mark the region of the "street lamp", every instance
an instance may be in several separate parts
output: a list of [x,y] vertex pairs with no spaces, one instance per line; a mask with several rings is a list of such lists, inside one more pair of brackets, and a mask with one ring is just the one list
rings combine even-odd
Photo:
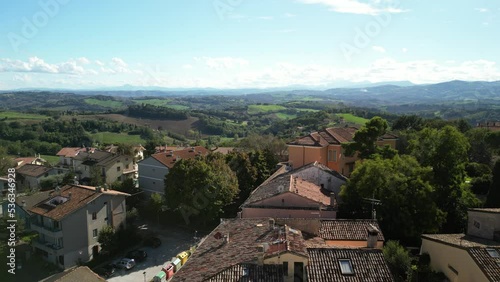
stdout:
[[143,272],[144,278],[144,282],[146,282],[146,271]]

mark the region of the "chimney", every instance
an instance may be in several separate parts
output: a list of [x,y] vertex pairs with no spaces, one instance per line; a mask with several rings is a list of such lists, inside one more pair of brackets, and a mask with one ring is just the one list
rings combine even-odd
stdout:
[[378,235],[379,231],[374,225],[370,224],[369,225],[367,229],[368,234],[367,239],[367,247],[370,248],[375,248],[377,244],[378,239]]
[[69,201],[72,197],[72,192],[69,192],[68,197]]
[[104,191],[107,191],[108,190],[108,186],[109,185],[105,184],[103,186]]
[[275,220],[272,218],[270,218],[269,221],[269,230],[274,230],[275,226]]
[[25,208],[26,208],[26,204],[25,200],[22,200],[22,207]]
[[240,211],[238,212],[237,213],[237,218],[242,218],[242,212]]
[[224,236],[223,241],[224,239],[224,244],[230,243],[229,242],[230,240],[229,233],[225,235]]
[[330,206],[335,208],[337,206],[335,194],[336,193],[332,192],[330,194]]
[[99,185],[95,187],[95,191],[99,193],[101,192],[101,185],[100,187]]

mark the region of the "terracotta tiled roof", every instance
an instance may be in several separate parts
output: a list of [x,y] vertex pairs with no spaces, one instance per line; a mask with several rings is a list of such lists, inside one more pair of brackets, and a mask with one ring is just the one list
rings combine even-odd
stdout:
[[31,164],[37,160],[40,160],[42,162],[46,161],[41,158],[35,157],[23,157],[21,158],[16,158],[15,160],[19,167],[26,164]]
[[500,248],[500,243],[492,240],[484,239],[468,235],[462,234],[424,234],[420,236],[425,239],[443,243],[453,246],[465,249],[472,247],[496,247]]
[[[324,129],[318,132],[314,132],[309,134],[289,143],[289,145],[312,146],[316,146],[323,147],[329,144],[340,144],[345,143],[352,142],[354,135],[358,128],[354,127],[332,127]],[[391,133],[387,133],[381,137],[380,140],[393,139],[397,139],[398,137]]]
[[315,184],[293,175],[284,174],[286,175],[279,176],[270,181],[263,184],[256,188],[242,206],[247,206],[253,203],[284,193],[295,193],[310,200],[315,201],[326,206],[330,205],[330,196],[326,195],[321,192],[321,187]]
[[67,147],[63,148],[56,154],[57,156],[72,157],[76,156],[82,148],[78,147]]
[[117,191],[111,190],[96,192],[95,187],[91,186],[75,185],[67,185],[62,187],[59,192],[53,190],[49,197],[45,198],[28,210],[32,213],[39,214],[52,219],[59,221],[68,215],[82,208],[95,199],[103,195],[117,195],[130,196],[128,194]]
[[72,282],[76,281],[81,282],[105,282],[106,280],[102,278],[85,266],[79,266],[81,267],[76,267],[54,275],[48,278],[40,281],[45,282]]
[[[42,192],[37,192],[31,195],[25,196],[20,196],[16,198],[16,204],[20,207],[22,207],[25,211],[29,212],[30,209],[37,204],[44,200],[49,198],[50,193],[52,193],[52,191],[40,191]],[[26,206],[23,206],[23,200],[24,201],[24,205]]]
[[250,282],[251,281],[279,282],[284,282],[283,265],[263,265],[251,264],[245,263],[247,264],[238,264],[228,267],[212,277],[206,280],[207,282],[211,282],[246,281]]
[[[307,249],[310,259],[307,268],[308,281],[313,282],[327,282],[334,281],[357,282],[389,282],[394,280],[381,250],[371,249],[347,249],[325,248]],[[341,259],[347,259],[351,262],[352,268],[354,273],[349,275],[342,274],[339,261]]]
[[500,208],[473,208],[468,210],[473,211],[474,211],[490,213],[500,213]]
[[319,236],[326,240],[338,240],[361,241],[366,241],[368,236],[368,228],[372,225],[380,231],[377,239],[380,241],[384,241],[383,235],[377,221],[368,219],[358,219],[350,220],[339,219],[335,220],[322,220],[319,232]]
[[190,159],[194,158],[199,155],[206,155],[210,152],[207,149],[201,146],[193,147],[181,150],[171,152],[171,153],[167,152],[157,153],[150,156],[155,159],[167,167],[172,168],[178,160],[183,159]]
[[[269,247],[266,252],[266,256],[272,255],[275,248],[270,246],[278,244],[277,241],[280,237],[280,231],[283,232],[283,227],[271,228],[269,224],[269,219],[261,218],[242,219],[238,218],[232,219],[225,219],[207,236],[188,260],[186,264],[174,276],[172,282],[179,281],[194,282],[207,280],[236,265],[241,264],[257,264],[260,258],[264,257],[263,244],[267,243]],[[306,254],[305,248],[301,250],[296,245],[291,245],[287,247],[292,252]],[[286,235],[288,240],[295,240],[296,238],[291,235]],[[223,236],[229,236],[229,242],[224,242]],[[238,280],[225,280],[228,281],[240,281]],[[289,228],[287,233],[291,232]]]
[[234,147],[219,147],[215,148],[212,152],[216,153],[219,152],[217,153],[227,154],[233,151],[234,151]]
[[483,248],[475,247],[473,248],[469,248],[468,251],[471,256],[486,276],[490,281],[500,281],[500,257],[494,257],[488,252],[495,252],[500,255],[500,248]]
[[29,164],[25,164],[16,170],[16,173],[27,176],[36,177],[42,176],[43,175],[53,169],[51,168],[39,165]]

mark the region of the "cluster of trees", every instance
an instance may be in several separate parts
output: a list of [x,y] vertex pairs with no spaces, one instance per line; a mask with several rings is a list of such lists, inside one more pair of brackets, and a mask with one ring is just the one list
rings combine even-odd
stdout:
[[[471,185],[466,181],[468,170],[475,172],[478,177],[482,177],[489,172],[487,164],[481,165],[471,162],[471,145],[466,135],[469,129],[460,122],[455,122],[448,124],[434,123],[422,124],[413,118],[404,117],[406,126],[400,126],[404,122],[396,121],[398,129],[405,128],[398,133],[406,140],[399,153],[387,148],[375,147],[373,141],[384,134],[388,127],[385,120],[375,117],[356,133],[353,143],[346,145],[346,149],[358,151],[361,159],[341,193],[342,198],[341,213],[348,217],[359,218],[367,217],[371,215],[370,205],[363,199],[374,198],[380,200],[381,204],[376,209],[376,215],[385,234],[388,238],[398,239],[408,244],[418,244],[420,234],[427,232],[459,233],[464,231],[468,208],[480,206],[481,202],[471,190]],[[491,184],[489,198],[493,198],[498,189]],[[466,134],[462,133],[460,129],[465,130]]]
[[129,116],[136,117],[155,119],[182,120],[186,120],[189,116],[186,111],[182,111],[166,107],[157,106],[149,104],[143,104],[132,105],[128,106],[127,111],[126,109],[125,114]]
[[[170,170],[165,179],[165,206],[177,216],[183,218],[186,224],[195,223],[206,224],[218,219],[221,215],[234,217],[239,207],[255,187],[259,185],[273,173],[277,164],[277,157],[268,150],[258,151],[248,152],[235,152],[225,155],[217,153],[193,159],[182,159]],[[163,204],[156,204],[160,209]]]

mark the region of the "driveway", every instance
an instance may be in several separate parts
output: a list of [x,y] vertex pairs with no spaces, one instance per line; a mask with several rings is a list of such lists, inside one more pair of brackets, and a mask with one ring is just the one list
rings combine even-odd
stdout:
[[135,267],[130,270],[117,269],[113,277],[106,279],[110,282],[130,282],[151,281],[156,274],[161,271],[161,267],[174,256],[181,252],[189,249],[195,242],[194,233],[183,230],[175,227],[151,226],[149,229],[157,234],[157,237],[161,239],[162,245],[157,248],[145,247],[139,248],[147,252],[148,256],[146,260],[137,264]]

